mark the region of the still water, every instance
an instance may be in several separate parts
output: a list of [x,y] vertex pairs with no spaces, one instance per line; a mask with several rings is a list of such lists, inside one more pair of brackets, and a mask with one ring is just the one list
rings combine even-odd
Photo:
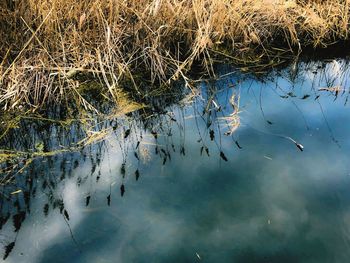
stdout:
[[[147,125],[138,120],[123,125],[101,143],[84,151],[38,159],[21,176],[27,180],[14,186],[10,191],[20,188],[24,190],[1,202],[3,224],[0,235],[3,252],[9,252],[5,262],[85,262],[317,262],[350,262],[350,113],[347,99],[349,92],[349,75],[348,64],[344,60],[295,65],[260,80],[248,75],[232,74],[225,68],[221,69],[223,75],[219,80],[203,81],[199,86],[199,93],[194,97],[186,96],[174,105],[169,105],[164,112],[152,117]],[[239,112],[234,116],[241,124],[230,136],[229,115],[239,107]],[[50,136],[61,136],[52,130]],[[234,95],[234,105],[229,104]]]

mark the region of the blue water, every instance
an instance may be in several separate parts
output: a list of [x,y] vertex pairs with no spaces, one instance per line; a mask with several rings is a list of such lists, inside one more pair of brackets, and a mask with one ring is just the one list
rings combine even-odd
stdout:
[[[300,64],[296,70],[293,66],[260,81],[250,75],[228,74],[216,81],[202,82],[198,96],[169,107],[170,114],[154,120],[152,129],[145,130],[134,125],[135,133],[126,139],[120,149],[120,142],[124,135],[113,135],[106,138],[99,163],[75,153],[65,160],[69,169],[62,171],[62,156],[50,160],[40,159],[35,165],[43,167],[41,175],[32,175],[37,185],[35,196],[30,199],[30,210],[17,233],[10,219],[2,228],[0,236],[4,246],[16,238],[16,244],[5,262],[215,262],[348,262],[350,258],[350,162],[350,113],[347,98],[349,92],[347,63],[343,61],[331,61],[326,63]],[[224,118],[233,112],[228,99],[234,94],[239,106],[239,126],[231,137],[224,134],[229,129]],[[69,219],[53,205],[51,194],[63,200]],[[222,107],[218,112],[213,103],[209,103],[210,115],[202,112],[212,94],[216,104]],[[45,176],[55,183],[42,188]],[[142,141],[135,151],[135,144],[142,131]],[[50,204],[46,217],[43,210],[44,204]],[[321,89],[339,87],[338,92]],[[125,175],[123,179],[121,167],[125,161]],[[158,130],[157,139],[151,134],[151,130]],[[79,159],[79,164],[72,168],[74,158]],[[161,149],[170,154],[163,165],[165,155]],[[303,151],[297,148],[295,142],[304,146]],[[135,170],[140,172],[139,180],[135,179]],[[210,130],[214,131],[214,140],[210,140]],[[205,151],[201,147],[208,147],[209,157]],[[71,174],[58,179],[69,170]],[[121,196],[121,184],[126,192]],[[138,152],[139,162],[134,155],[134,151]],[[228,161],[220,157],[221,151]],[[169,121],[169,115],[177,121]],[[213,121],[208,129],[208,120]]]

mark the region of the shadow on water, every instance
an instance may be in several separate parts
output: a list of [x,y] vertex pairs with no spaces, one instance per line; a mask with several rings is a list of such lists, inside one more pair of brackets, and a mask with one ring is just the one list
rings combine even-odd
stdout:
[[[113,262],[177,262],[206,260],[210,262],[329,262],[340,261],[349,256],[347,252],[339,253],[338,248],[348,248],[350,227],[346,222],[350,200],[345,186],[349,186],[349,169],[345,160],[350,148],[346,134],[350,131],[348,114],[349,78],[348,62],[342,60],[325,62],[298,63],[260,79],[235,72],[224,66],[218,69],[222,76],[216,80],[205,80],[198,82],[197,89],[191,93],[183,91],[142,98],[143,108],[117,117],[111,115],[107,118],[93,115],[78,121],[65,122],[67,115],[62,109],[54,109],[45,118],[32,115],[19,119],[11,130],[1,138],[1,149],[14,149],[22,154],[1,163],[0,239],[3,246],[3,259],[10,262],[20,261],[26,258],[28,262],[70,262]],[[110,113],[108,106],[102,106],[105,112]],[[329,223],[335,223],[334,229],[330,229]],[[327,177],[334,176],[334,181]]]

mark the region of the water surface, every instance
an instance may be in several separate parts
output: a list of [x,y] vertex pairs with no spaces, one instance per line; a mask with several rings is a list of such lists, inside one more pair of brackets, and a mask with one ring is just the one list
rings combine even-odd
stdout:
[[[13,188],[20,186],[25,190],[1,202],[2,218],[10,217],[2,227],[0,236],[4,249],[15,240],[15,245],[4,262],[229,262],[347,262],[350,257],[350,165],[348,160],[350,152],[350,115],[347,99],[349,92],[347,63],[343,61],[329,61],[291,67],[259,81],[250,75],[228,74],[215,81],[202,82],[198,96],[167,107],[167,112],[150,118],[146,124],[138,119],[122,125],[102,143],[85,151],[38,159],[22,176],[24,181]],[[229,101],[233,94],[239,110],[240,127],[231,135],[225,135],[230,129],[225,118],[234,110]],[[304,147],[302,152],[297,146],[296,142]],[[127,136],[128,128],[132,133]],[[228,73],[222,68],[222,74]]]

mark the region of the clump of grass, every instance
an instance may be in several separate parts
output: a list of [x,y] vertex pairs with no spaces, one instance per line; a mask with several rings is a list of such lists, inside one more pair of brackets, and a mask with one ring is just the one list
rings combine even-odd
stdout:
[[[347,40],[349,28],[349,2],[342,0],[319,1],[315,0],[289,0],[285,1],[273,0],[144,0],[91,0],[79,1],[67,0],[21,1],[5,0],[0,2],[0,107],[5,110],[28,106],[35,110],[50,101],[62,102],[72,95],[77,96],[85,106],[89,106],[79,94],[79,75],[89,75],[99,80],[110,93],[113,100],[118,103],[116,92],[126,78],[134,91],[140,94],[143,92],[136,77],[140,75],[152,83],[165,83],[180,78],[186,79],[186,73],[195,61],[200,61],[208,73],[212,72],[213,58],[218,54],[227,56],[234,60],[246,63],[249,56],[241,56],[259,48],[259,52],[268,54],[276,45],[284,49],[301,49],[305,46],[323,47],[340,40]],[[254,63],[259,63],[261,56],[254,56]]]

